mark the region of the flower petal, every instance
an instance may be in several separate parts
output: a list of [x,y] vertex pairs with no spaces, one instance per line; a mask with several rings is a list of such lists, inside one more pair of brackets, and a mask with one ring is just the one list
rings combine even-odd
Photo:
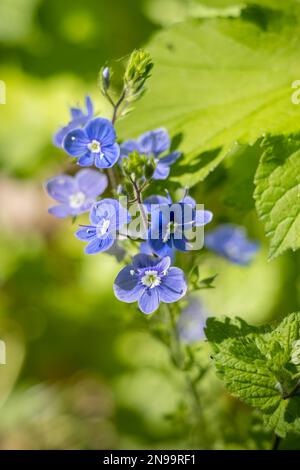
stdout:
[[167,275],[163,277],[161,283],[158,287],[160,300],[167,303],[171,303],[177,301],[184,296],[187,290],[187,286],[183,271],[180,269],[172,266],[169,270]]
[[101,146],[109,146],[114,144],[116,139],[116,135],[115,130],[110,120],[103,118],[95,118],[88,122],[88,123],[85,127],[85,131],[90,141],[94,139],[100,142]]
[[213,216],[212,212],[205,210],[197,210],[195,216],[195,225],[198,226],[203,226],[207,224],[212,221]]
[[171,262],[171,258],[168,256],[167,256],[163,258],[157,263],[156,268],[160,273],[164,273],[165,272],[169,269]]
[[56,147],[61,148],[63,144],[63,142],[67,134],[78,127],[78,126],[77,122],[72,122],[67,125],[61,128],[54,134],[53,138],[53,142]]
[[135,150],[140,151],[139,144],[136,140],[132,139],[131,139],[124,142],[120,145],[120,151],[121,157],[127,156],[132,152]]
[[166,242],[165,242],[161,239],[150,239],[148,242],[150,247],[153,251],[156,254],[161,257],[164,257],[168,256],[172,258],[172,256],[174,256],[172,245],[172,240],[170,239]]
[[70,210],[69,206],[65,204],[60,204],[62,205],[57,205],[49,208],[48,210],[49,214],[56,216],[54,217],[63,218],[67,217],[72,214],[70,214]]
[[151,267],[156,265],[159,261],[158,259],[153,256],[141,253],[136,255],[133,258],[133,267],[136,269],[138,269],[146,267]]
[[116,278],[113,286],[116,297],[120,300],[124,302],[128,302],[129,303],[137,301],[140,294],[141,287],[138,282],[138,276],[130,274],[134,268],[131,264],[122,269],[119,273]]
[[190,205],[193,209],[194,207],[195,209],[196,203],[195,199],[188,195],[187,195],[179,202]]
[[147,197],[144,201],[144,206],[148,213],[152,212],[151,211],[152,206],[153,206],[153,210],[157,205],[169,205],[170,202],[168,198],[163,196],[155,195],[154,195]]
[[114,243],[114,239],[111,234],[109,234],[104,238],[96,238],[94,239],[86,246],[85,251],[86,254],[94,254],[108,250],[113,244]]
[[159,160],[162,164],[170,166],[171,165],[176,162],[181,155],[182,155],[181,152],[175,151],[163,157]]
[[89,140],[84,130],[80,129],[75,129],[68,133],[64,139],[63,143],[63,147],[66,151],[68,153],[72,156],[74,157],[78,157],[86,153]]
[[78,230],[76,231],[75,235],[79,240],[86,241],[92,241],[90,240],[96,237],[96,228],[89,226],[85,226],[87,227],[82,227]]
[[76,192],[77,185],[73,177],[66,175],[62,174],[52,178],[47,181],[45,185],[45,189],[50,196],[57,201],[62,202],[69,202],[69,196]]
[[183,252],[192,250],[192,244],[188,242],[188,241],[183,234],[181,234],[181,238],[176,238],[174,237],[173,241],[175,249]]
[[85,169],[80,171],[76,174],[75,178],[77,182],[79,190],[83,192],[87,196],[91,198],[95,198],[104,192],[108,184],[107,176],[103,174],[98,171],[90,169]]
[[90,97],[88,96],[86,96],[85,101],[87,113],[87,118],[91,119],[94,113],[94,109],[92,101]]
[[79,157],[78,162],[77,160],[78,165],[85,167],[88,166],[92,166],[94,163],[95,158],[93,154],[92,153],[88,151],[83,156]]
[[119,157],[120,153],[120,149],[119,145],[116,143],[109,146],[103,146],[102,149],[102,155],[98,154],[95,157],[95,166],[98,168],[109,168],[113,166],[117,161]]
[[141,135],[138,141],[140,145],[141,152],[147,154],[147,155],[151,154],[158,155],[164,152],[169,149],[170,145],[170,140],[168,132],[164,128],[160,128],[155,130],[147,132]]
[[159,299],[158,289],[156,288],[152,288],[154,289],[144,289],[138,301],[138,304],[141,311],[145,314],[150,314],[154,312],[154,311],[158,309],[160,300]]
[[155,170],[152,177],[156,180],[162,180],[166,179],[169,175],[170,171],[170,167],[167,165],[162,164],[160,161],[159,161],[156,166]]

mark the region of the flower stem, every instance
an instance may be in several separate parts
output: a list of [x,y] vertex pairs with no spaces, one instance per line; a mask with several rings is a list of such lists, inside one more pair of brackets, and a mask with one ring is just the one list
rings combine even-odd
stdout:
[[[118,116],[118,111],[126,95],[126,93],[125,88],[117,101],[116,104],[107,92],[105,95],[112,106],[113,108],[113,113],[111,122],[114,126]],[[117,188],[117,181],[114,169],[112,168],[108,168],[108,175],[110,182],[111,187],[113,192],[115,193]]]
[[[176,316],[174,310],[171,305],[167,304],[162,304],[167,312],[171,326],[171,331],[170,335],[171,343],[170,345],[171,357],[174,364],[184,375],[185,381],[189,392],[192,399],[193,409],[194,426],[191,431],[191,435],[194,439],[197,434],[194,428],[198,428],[200,421],[202,431],[205,423],[204,424],[204,419],[201,402],[197,387],[196,382],[191,376],[188,370],[185,369],[185,356],[181,344],[180,339],[177,328],[176,320]],[[205,445],[206,441],[206,434],[204,437],[203,432],[201,434],[202,445]]]
[[148,228],[148,219],[144,209],[142,197],[142,193],[140,189],[136,183],[131,177],[130,180],[133,186],[134,194],[135,198],[138,205],[139,210],[142,220],[142,235],[146,235]]

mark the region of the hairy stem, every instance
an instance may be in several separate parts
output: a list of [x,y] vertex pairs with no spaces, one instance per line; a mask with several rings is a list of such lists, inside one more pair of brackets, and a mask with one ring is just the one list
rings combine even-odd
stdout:
[[139,210],[142,220],[142,234],[146,234],[147,233],[148,225],[148,219],[143,205],[142,194],[140,189],[134,180],[130,178],[130,180],[133,186],[134,194]]
[[[113,107],[113,113],[111,122],[114,126],[118,116],[118,112],[121,105],[125,98],[126,94],[126,90],[124,89],[122,93],[116,103],[115,103],[111,97],[108,93],[105,93],[105,96]],[[107,170],[110,183],[112,190],[115,193],[117,189],[117,180],[114,169],[112,168],[108,168]]]

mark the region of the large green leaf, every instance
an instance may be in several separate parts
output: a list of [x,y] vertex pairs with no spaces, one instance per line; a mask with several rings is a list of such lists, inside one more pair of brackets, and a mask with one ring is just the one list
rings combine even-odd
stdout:
[[206,336],[213,346],[214,352],[213,358],[218,372],[225,383],[228,390],[235,396],[239,398],[249,405],[261,410],[267,427],[275,430],[277,434],[283,436],[288,432],[300,432],[299,366],[293,360],[296,343],[300,336],[300,313],[293,313],[287,317],[274,329],[262,327],[257,328],[251,327],[239,319],[224,319],[212,318],[207,321]]
[[271,259],[277,256],[288,249],[297,250],[300,246],[300,134],[286,138],[282,136],[267,137],[262,144],[264,151],[257,170],[255,178],[256,189],[254,194],[256,201],[256,206],[258,214],[265,224],[266,235],[271,238],[270,249],[269,255]]
[[291,103],[292,90],[291,83],[300,77],[300,29],[281,13],[277,15],[264,13],[264,26],[260,26],[254,21],[248,21],[241,18],[232,19],[192,20],[171,27],[155,35],[149,44],[148,48],[153,57],[155,65],[147,93],[131,115],[119,123],[119,135],[124,138],[134,137],[146,130],[164,126],[174,135],[182,137],[180,147],[185,155],[172,170],[171,177],[184,184],[191,185],[202,179],[219,164],[235,141],[246,143],[254,143],[257,138],[268,132],[280,134],[293,132],[299,128],[300,118],[300,107]]

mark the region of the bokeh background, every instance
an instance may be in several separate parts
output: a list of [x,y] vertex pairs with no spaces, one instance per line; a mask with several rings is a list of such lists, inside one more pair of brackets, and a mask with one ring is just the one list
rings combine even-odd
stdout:
[[[5,340],[7,348],[7,365],[0,365],[0,449],[32,449],[73,448],[77,449],[176,448],[204,447],[213,449],[230,448],[268,448],[271,437],[263,432],[259,419],[243,405],[227,395],[211,367],[207,345],[202,342],[194,345],[201,367],[208,368],[201,386],[202,414],[197,433],[191,431],[188,417],[190,406],[183,377],[173,366],[166,347],[151,332],[151,321],[134,308],[120,303],[113,297],[112,282],[120,267],[110,255],[84,256],[82,243],[73,237],[74,227],[70,221],[59,221],[47,214],[48,200],[42,189],[43,181],[69,167],[68,158],[52,145],[52,135],[57,128],[68,121],[68,106],[83,101],[85,94],[90,94],[103,116],[109,112],[96,85],[98,69],[108,60],[126,56],[134,48],[144,45],[152,34],[161,27],[183,19],[197,8],[197,16],[203,12],[197,1],[163,0],[84,0],[0,0],[0,79],[6,83],[6,105],[0,105],[0,290],[0,339]],[[218,273],[216,288],[201,292],[201,300],[211,314],[238,315],[253,323],[259,324],[300,309],[299,256],[288,254],[268,264],[262,228],[253,212],[242,221],[239,214],[224,207],[224,218],[244,223],[252,237],[262,240],[261,252],[249,268],[238,267],[207,254],[203,257],[203,276]],[[223,178],[221,169],[199,188],[199,196],[209,209],[222,214],[222,203],[214,178]],[[254,421],[251,433],[249,424]]]

